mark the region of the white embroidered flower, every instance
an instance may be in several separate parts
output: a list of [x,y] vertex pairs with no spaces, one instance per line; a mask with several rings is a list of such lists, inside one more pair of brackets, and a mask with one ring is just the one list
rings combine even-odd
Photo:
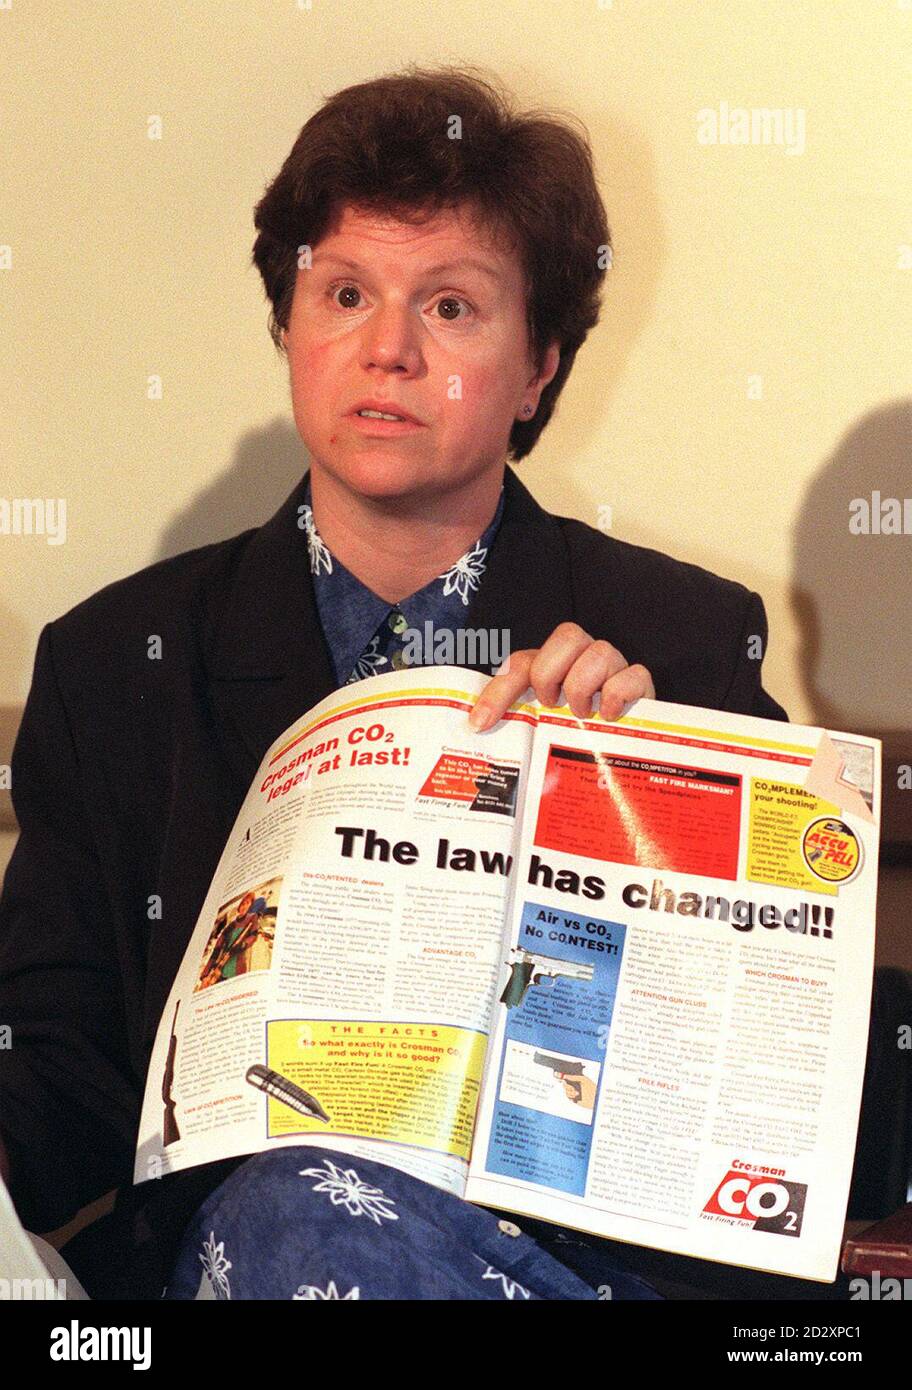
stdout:
[[388,664],[387,657],[376,650],[380,640],[380,635],[376,634],[373,638],[359,659],[352,674],[345,683],[351,683],[368,677],[376,673],[377,669]]
[[331,1280],[325,1291],[314,1285],[300,1285],[296,1294],[292,1294],[292,1301],[303,1301],[360,1300],[360,1292],[357,1286],[353,1287],[347,1294],[342,1295],[338,1292],[335,1282]]
[[456,589],[464,605],[468,605],[468,592],[478,588],[479,580],[486,567],[484,561],[488,550],[477,542],[475,547],[463,555],[449,570],[437,577],[445,581],[443,591],[445,597]]
[[488,1264],[482,1276],[483,1280],[500,1280],[502,1284],[504,1295],[507,1299],[512,1300],[519,1296],[527,1300],[531,1297],[530,1292],[516,1281],[511,1279],[502,1272],[489,1265]]
[[323,1180],[313,1186],[314,1192],[328,1192],[332,1205],[344,1205],[352,1216],[368,1215],[378,1226],[382,1219],[399,1220],[398,1215],[386,1209],[386,1205],[394,1205],[393,1200],[385,1196],[381,1189],[362,1183],[353,1169],[342,1171],[331,1160],[326,1159],[326,1168],[311,1168],[299,1171],[301,1176],[317,1177]]
[[215,1243],[214,1232],[210,1232],[209,1240],[203,1242],[203,1251],[199,1255],[205,1271],[211,1282],[217,1299],[231,1299],[230,1286],[226,1271],[232,1267],[232,1263],[224,1258],[224,1242]]
[[300,511],[303,518],[309,555],[310,565],[312,574],[317,575],[320,571],[321,565],[325,567],[327,574],[332,572],[332,558],[325,544],[320,537],[316,529],[312,509],[308,504],[302,504]]

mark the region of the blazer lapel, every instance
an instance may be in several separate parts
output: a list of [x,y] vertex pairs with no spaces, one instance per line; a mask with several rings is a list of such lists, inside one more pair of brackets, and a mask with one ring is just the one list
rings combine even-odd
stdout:
[[560,623],[574,620],[574,602],[568,551],[557,519],[542,509],[509,466],[504,476],[505,502],[502,520],[489,555],[487,570],[476,594],[470,599],[465,626],[477,629],[506,629],[510,652],[540,647]]
[[321,627],[315,600],[305,531],[299,524],[307,474],[273,518],[255,533],[244,550],[208,663],[210,700],[226,759],[245,790],[268,747],[286,728],[336,688],[330,655]]

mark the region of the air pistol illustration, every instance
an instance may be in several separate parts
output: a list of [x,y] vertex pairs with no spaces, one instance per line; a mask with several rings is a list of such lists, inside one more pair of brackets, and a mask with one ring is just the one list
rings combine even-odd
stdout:
[[511,975],[499,1000],[509,1009],[521,1006],[530,987],[541,985],[545,979],[550,979],[552,983],[559,977],[591,982],[594,975],[594,966],[568,961],[529,951],[521,947],[516,947],[511,950],[508,963],[511,968]]
[[585,1075],[585,1071],[582,1063],[535,1051],[533,1055],[533,1064],[550,1069],[554,1074],[555,1079],[564,1083],[569,1097],[573,1102],[580,1103],[582,1095],[582,1087],[579,1081],[574,1079]]

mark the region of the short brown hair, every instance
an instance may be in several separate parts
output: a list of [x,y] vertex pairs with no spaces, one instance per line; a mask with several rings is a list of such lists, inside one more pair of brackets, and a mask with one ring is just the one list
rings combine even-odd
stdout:
[[[444,210],[468,206],[483,226],[500,235],[518,254],[526,277],[528,341],[537,372],[541,370],[547,345],[557,339],[562,354],[556,374],[542,392],[537,413],[530,422],[514,421],[507,456],[516,461],[529,454],[551,416],[578,350],[600,315],[600,293],[611,246],[606,213],[596,185],[588,136],[576,117],[545,111],[517,112],[502,86],[477,68],[448,66],[427,69],[411,65],[402,71],[337,91],[303,126],[287,159],[256,207],[252,261],[260,271],[271,306],[269,331],[279,351],[284,351],[280,333],[288,326],[301,245],[316,246],[348,206],[381,213],[415,224]],[[461,120],[460,138],[450,138],[454,116]]]

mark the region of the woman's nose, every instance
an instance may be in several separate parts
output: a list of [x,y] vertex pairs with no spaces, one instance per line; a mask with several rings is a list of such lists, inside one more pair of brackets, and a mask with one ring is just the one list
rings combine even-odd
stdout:
[[412,374],[418,370],[422,359],[420,320],[412,308],[403,304],[387,304],[376,308],[369,316],[362,329],[361,360],[364,367],[373,365],[388,370],[403,368]]

